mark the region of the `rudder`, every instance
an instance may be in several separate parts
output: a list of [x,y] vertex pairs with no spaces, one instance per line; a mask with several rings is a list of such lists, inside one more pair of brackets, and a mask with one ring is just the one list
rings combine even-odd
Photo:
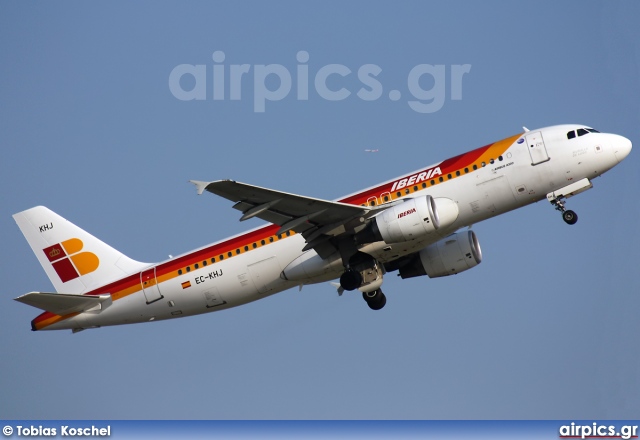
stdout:
[[149,265],[131,259],[77,226],[45,207],[40,206],[12,215],[57,292],[71,294],[80,294],[125,276],[141,271]]

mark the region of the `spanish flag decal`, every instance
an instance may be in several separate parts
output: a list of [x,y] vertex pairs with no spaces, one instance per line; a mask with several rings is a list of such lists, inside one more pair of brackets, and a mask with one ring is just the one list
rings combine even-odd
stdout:
[[191,287],[191,285],[190,281],[186,281],[181,284],[183,289],[185,289]]

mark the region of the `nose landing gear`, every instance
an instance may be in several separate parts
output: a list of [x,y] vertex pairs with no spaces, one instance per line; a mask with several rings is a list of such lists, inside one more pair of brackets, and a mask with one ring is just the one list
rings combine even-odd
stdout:
[[562,217],[566,224],[572,225],[576,223],[578,219],[577,214],[572,210],[567,210],[565,207],[565,203],[560,196],[559,198],[555,199],[549,199],[550,203],[554,206],[554,208],[562,213]]
[[564,200],[568,198],[576,195],[593,187],[588,178],[584,178],[576,182],[547,194],[547,198],[554,208],[562,213],[562,218],[567,224],[572,225],[576,223],[578,219],[577,215],[574,211],[566,209]]
[[577,214],[573,211],[571,210],[567,210],[562,213],[563,220],[567,223],[567,224],[572,225],[576,223],[578,219],[578,218]]

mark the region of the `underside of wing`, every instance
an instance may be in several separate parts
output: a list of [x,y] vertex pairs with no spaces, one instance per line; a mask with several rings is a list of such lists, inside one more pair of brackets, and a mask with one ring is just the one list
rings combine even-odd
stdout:
[[278,234],[292,230],[303,235],[307,243],[306,249],[314,248],[322,254],[327,251],[319,251],[320,247],[332,238],[344,234],[352,233],[364,225],[366,220],[378,212],[377,207],[369,207],[359,206],[313,198],[269,189],[230,180],[221,180],[212,182],[190,181],[197,186],[199,195],[207,191],[227,199],[235,203],[234,208],[242,212],[241,221],[255,217],[281,226]]

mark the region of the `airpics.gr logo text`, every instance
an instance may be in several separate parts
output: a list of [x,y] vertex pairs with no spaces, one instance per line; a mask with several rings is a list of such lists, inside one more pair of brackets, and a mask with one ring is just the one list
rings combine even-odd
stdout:
[[318,97],[327,101],[339,101],[356,97],[363,101],[374,101],[387,98],[391,101],[398,101],[408,93],[407,105],[414,111],[420,113],[435,113],[444,106],[447,96],[453,101],[462,100],[462,78],[471,71],[471,64],[419,64],[412,67],[406,75],[405,83],[390,87],[391,79],[382,75],[383,69],[376,64],[364,64],[354,69],[342,64],[327,64],[317,67],[309,64],[310,54],[303,50],[296,53],[297,63],[293,69],[281,64],[227,64],[225,52],[217,50],[212,55],[213,64],[210,69],[206,64],[180,64],[174,67],[169,74],[168,83],[171,94],[177,99],[183,101],[205,101],[211,99],[215,101],[240,101],[252,92],[254,113],[266,112],[266,102],[280,101],[292,95],[299,101],[307,101],[312,97]]
[[99,265],[99,259],[94,253],[88,252],[81,252],[84,245],[80,239],[73,238],[43,249],[45,254],[63,283],[95,271]]

